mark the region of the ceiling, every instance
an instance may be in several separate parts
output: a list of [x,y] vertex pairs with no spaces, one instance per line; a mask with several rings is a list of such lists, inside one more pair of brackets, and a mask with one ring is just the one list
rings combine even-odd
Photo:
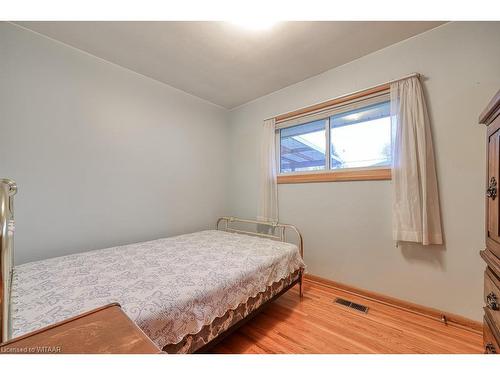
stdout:
[[444,22],[341,22],[337,21],[309,22],[280,22],[269,30],[251,31],[226,22],[205,21],[121,22],[17,22],[17,24],[55,39],[99,57],[147,76],[229,109],[308,78],[400,41],[438,26]]

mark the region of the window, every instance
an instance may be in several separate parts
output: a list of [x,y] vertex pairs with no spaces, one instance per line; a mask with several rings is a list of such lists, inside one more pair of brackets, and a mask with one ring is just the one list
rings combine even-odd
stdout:
[[391,162],[391,137],[390,102],[381,103],[342,113],[330,117],[330,121],[331,169],[390,166]]
[[291,182],[309,182],[322,181],[376,179],[390,179],[391,152],[391,136],[390,104],[387,92],[376,96],[331,107],[318,113],[309,113],[278,124],[277,137],[279,172],[278,182],[282,183]]
[[325,170],[326,161],[326,120],[319,120],[300,125],[286,128],[281,130],[280,139],[280,173],[303,171]]

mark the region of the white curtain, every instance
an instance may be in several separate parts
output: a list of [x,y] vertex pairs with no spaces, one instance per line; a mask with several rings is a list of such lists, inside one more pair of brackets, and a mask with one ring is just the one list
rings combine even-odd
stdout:
[[278,200],[277,183],[275,130],[275,122],[274,118],[269,120],[265,120],[262,129],[262,139],[260,155],[259,202],[257,219],[262,221],[277,222],[278,220]]
[[424,245],[435,244],[443,244],[437,181],[433,145],[429,118],[421,84],[418,76],[398,81],[390,84],[391,114],[393,129],[393,158],[392,175],[393,197],[393,238],[397,244],[401,241],[416,242]]

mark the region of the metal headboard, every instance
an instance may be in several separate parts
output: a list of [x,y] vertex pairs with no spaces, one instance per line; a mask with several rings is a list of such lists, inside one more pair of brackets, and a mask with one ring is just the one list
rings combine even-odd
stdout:
[[14,180],[8,179],[0,179],[0,342],[7,341],[11,336],[11,327],[10,304],[11,288],[13,264],[14,257],[13,248],[14,220],[14,205],[13,198],[17,191],[17,186]]
[[[297,236],[299,243],[299,251],[302,258],[304,257],[303,246],[303,237],[299,230],[293,225],[274,222],[270,222],[246,219],[239,218],[235,217],[226,216],[218,218],[216,225],[216,230],[223,230],[228,232],[244,234],[277,240],[284,242],[286,242],[286,233],[287,229],[293,231]],[[256,232],[239,229],[230,225],[235,223],[252,224],[262,227],[267,227],[272,229],[271,233],[264,233],[257,231]],[[301,298],[303,295],[303,270],[300,270],[300,296]],[[224,224],[222,228],[220,223]]]

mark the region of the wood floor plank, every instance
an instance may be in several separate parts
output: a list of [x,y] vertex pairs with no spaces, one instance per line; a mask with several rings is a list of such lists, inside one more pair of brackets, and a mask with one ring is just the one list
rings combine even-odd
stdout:
[[[305,284],[305,297],[300,301],[297,288],[291,290],[275,301],[248,323],[214,347],[211,352],[221,354],[256,353],[260,354],[271,353],[389,353],[482,353],[482,336],[478,333],[458,326],[448,325],[430,318],[358,296],[353,296],[347,292],[332,288],[327,285],[307,280]],[[368,315],[334,303],[336,296],[369,306]]]
[[[409,336],[416,335],[420,336],[424,343],[430,338],[430,343],[427,343],[426,349],[431,349],[430,345],[443,341],[448,340],[445,350],[448,348],[453,351],[453,342],[457,340],[458,346],[468,345],[468,341],[463,341],[471,334],[464,330],[448,330],[444,332],[441,331],[443,323],[419,315],[411,314],[401,314],[401,310],[393,308],[388,309],[384,305],[374,309],[374,304],[369,301],[364,304],[371,307],[370,313],[360,320],[356,316],[360,313],[348,311],[348,314],[353,314],[352,324],[356,324],[359,322],[362,326],[356,328],[365,330],[372,326],[373,320],[379,328],[381,324],[387,328],[391,327],[401,332],[404,326],[404,334]],[[360,303],[364,302],[358,298],[351,298],[351,300]],[[342,294],[342,298],[349,298],[348,294]],[[345,318],[345,314],[338,311],[336,312]],[[328,314],[328,309],[325,309],[322,314]],[[348,310],[343,307],[337,307],[346,311]],[[475,346],[471,345],[470,349],[474,350]],[[391,330],[383,333],[388,334]],[[324,303],[328,307],[329,303]],[[284,299],[283,303],[287,303]]]

